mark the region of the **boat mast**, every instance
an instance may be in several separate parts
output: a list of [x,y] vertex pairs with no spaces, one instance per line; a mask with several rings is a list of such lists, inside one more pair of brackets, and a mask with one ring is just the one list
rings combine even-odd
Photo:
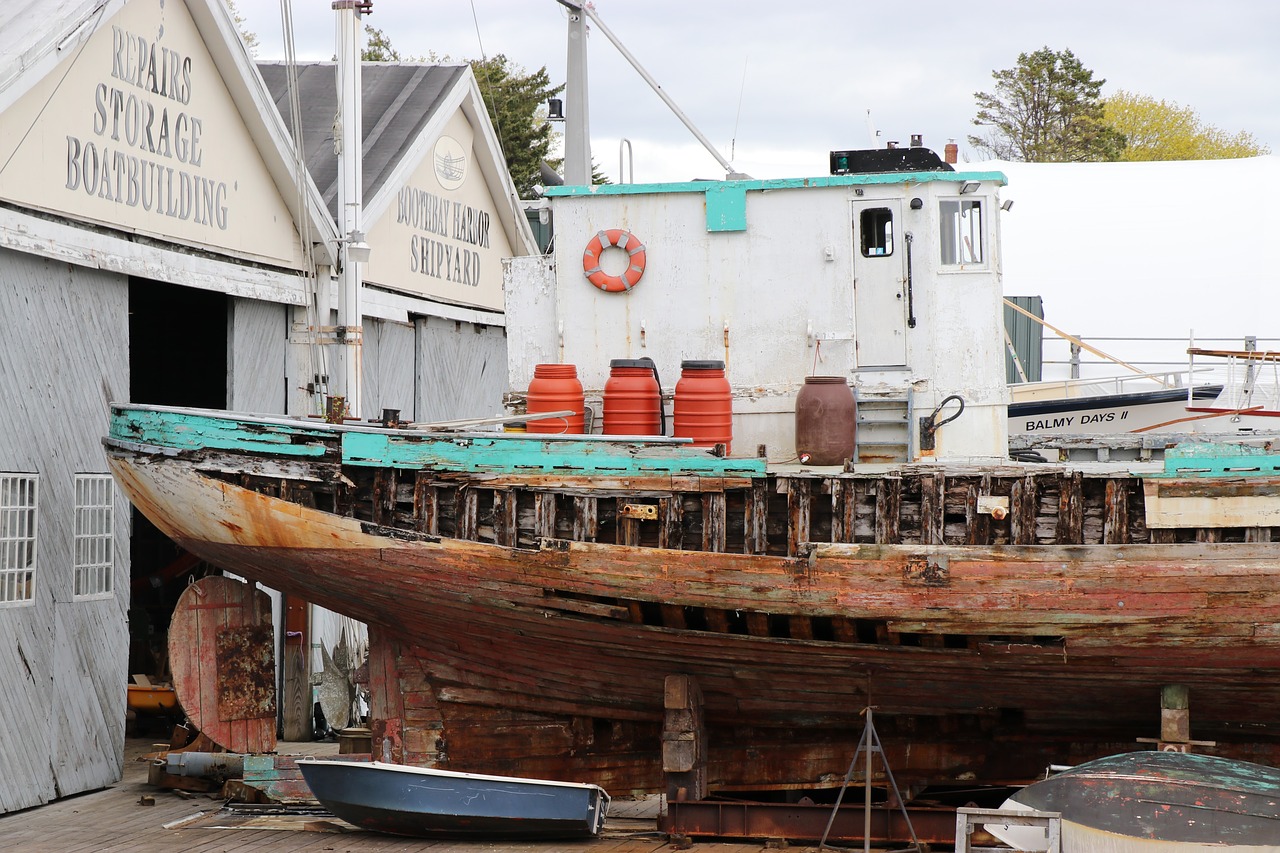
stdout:
[[339,281],[338,322],[335,332],[339,344],[340,378],[339,392],[345,397],[348,416],[358,418],[361,414],[360,385],[362,333],[362,312],[360,300],[361,270],[369,255],[362,222],[361,55],[363,40],[362,15],[372,11],[372,0],[333,0],[332,7],[337,14],[337,82],[339,101],[338,128],[335,134],[335,144],[338,161],[338,213],[341,249],[341,269]]
[[666,92],[603,22],[591,6],[577,0],[557,0],[569,10],[565,118],[565,185],[591,185],[591,163],[587,90],[586,35],[586,17],[590,19],[677,117],[723,168],[728,179],[743,178],[747,176],[735,172],[731,164],[698,129]]

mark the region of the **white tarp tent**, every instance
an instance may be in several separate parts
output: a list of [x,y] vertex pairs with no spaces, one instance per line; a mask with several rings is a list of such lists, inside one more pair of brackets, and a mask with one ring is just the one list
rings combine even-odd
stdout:
[[[992,161],[962,164],[959,170],[1001,170],[1009,178],[1000,198],[1015,202],[1002,220],[1004,294],[1043,296],[1046,321],[1076,336],[1131,338],[1175,337],[1182,340],[1145,344],[1090,340],[1094,345],[1126,361],[1185,363],[1186,337],[1194,330],[1198,346],[1240,349],[1245,335],[1257,335],[1260,348],[1280,349],[1280,268],[1273,257],[1280,233],[1280,155],[1232,160],[1131,163],[1037,164]],[[1067,345],[1051,344],[1046,335],[1045,361],[1065,359]],[[1045,378],[1066,376],[1066,367],[1046,364]],[[1108,375],[1123,372],[1109,368],[1093,372]]]

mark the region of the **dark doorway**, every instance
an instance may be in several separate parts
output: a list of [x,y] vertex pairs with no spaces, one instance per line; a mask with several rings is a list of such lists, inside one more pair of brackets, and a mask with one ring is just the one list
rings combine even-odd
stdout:
[[225,408],[227,401],[227,339],[228,298],[224,294],[131,277],[129,299],[130,321],[130,402],[206,408]]
[[[131,277],[129,295],[130,393],[131,402],[187,407],[224,409],[227,403],[228,297],[223,294]],[[217,572],[178,547],[134,508],[131,547],[131,588],[129,674],[141,673],[161,682],[168,682],[167,630],[177,599],[191,578]],[[136,720],[135,731],[148,721]]]

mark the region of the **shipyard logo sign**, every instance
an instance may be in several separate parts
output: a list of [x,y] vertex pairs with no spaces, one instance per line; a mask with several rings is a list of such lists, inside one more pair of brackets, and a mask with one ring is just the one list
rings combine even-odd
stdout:
[[462,285],[478,287],[481,281],[481,257],[476,248],[488,249],[490,245],[490,214],[461,202],[413,187],[405,187],[399,192],[396,223],[414,229],[410,241],[409,265],[411,272]]
[[434,150],[434,168],[436,176],[442,188],[449,191],[455,190],[462,186],[466,178],[467,166],[466,154],[461,144],[453,138],[446,136],[441,136],[436,143]]
[[109,78],[96,84],[90,134],[66,137],[66,189],[120,205],[225,231],[228,226],[228,184],[200,174],[204,155],[204,122],[189,110],[194,86],[191,58],[115,25]]

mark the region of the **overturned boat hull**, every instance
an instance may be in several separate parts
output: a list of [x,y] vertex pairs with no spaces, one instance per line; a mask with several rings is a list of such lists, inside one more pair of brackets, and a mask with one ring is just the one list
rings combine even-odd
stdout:
[[337,816],[354,825],[372,831],[416,837],[445,836],[469,836],[489,838],[551,839],[596,836],[603,827],[610,800],[604,790],[595,785],[455,772],[393,764],[333,761],[304,758],[296,762],[315,798]]
[[[1280,769],[1203,755],[1174,752],[1143,751],[1110,756],[1080,765],[1022,789],[1005,803],[1005,809],[1057,812],[1062,815],[1062,853],[1125,853],[1157,849],[1171,853],[1217,853],[1221,851],[1247,851],[1251,853],[1277,853],[1280,849]],[[1044,831],[1026,827],[987,825],[987,830],[1016,849],[1045,850]]]

